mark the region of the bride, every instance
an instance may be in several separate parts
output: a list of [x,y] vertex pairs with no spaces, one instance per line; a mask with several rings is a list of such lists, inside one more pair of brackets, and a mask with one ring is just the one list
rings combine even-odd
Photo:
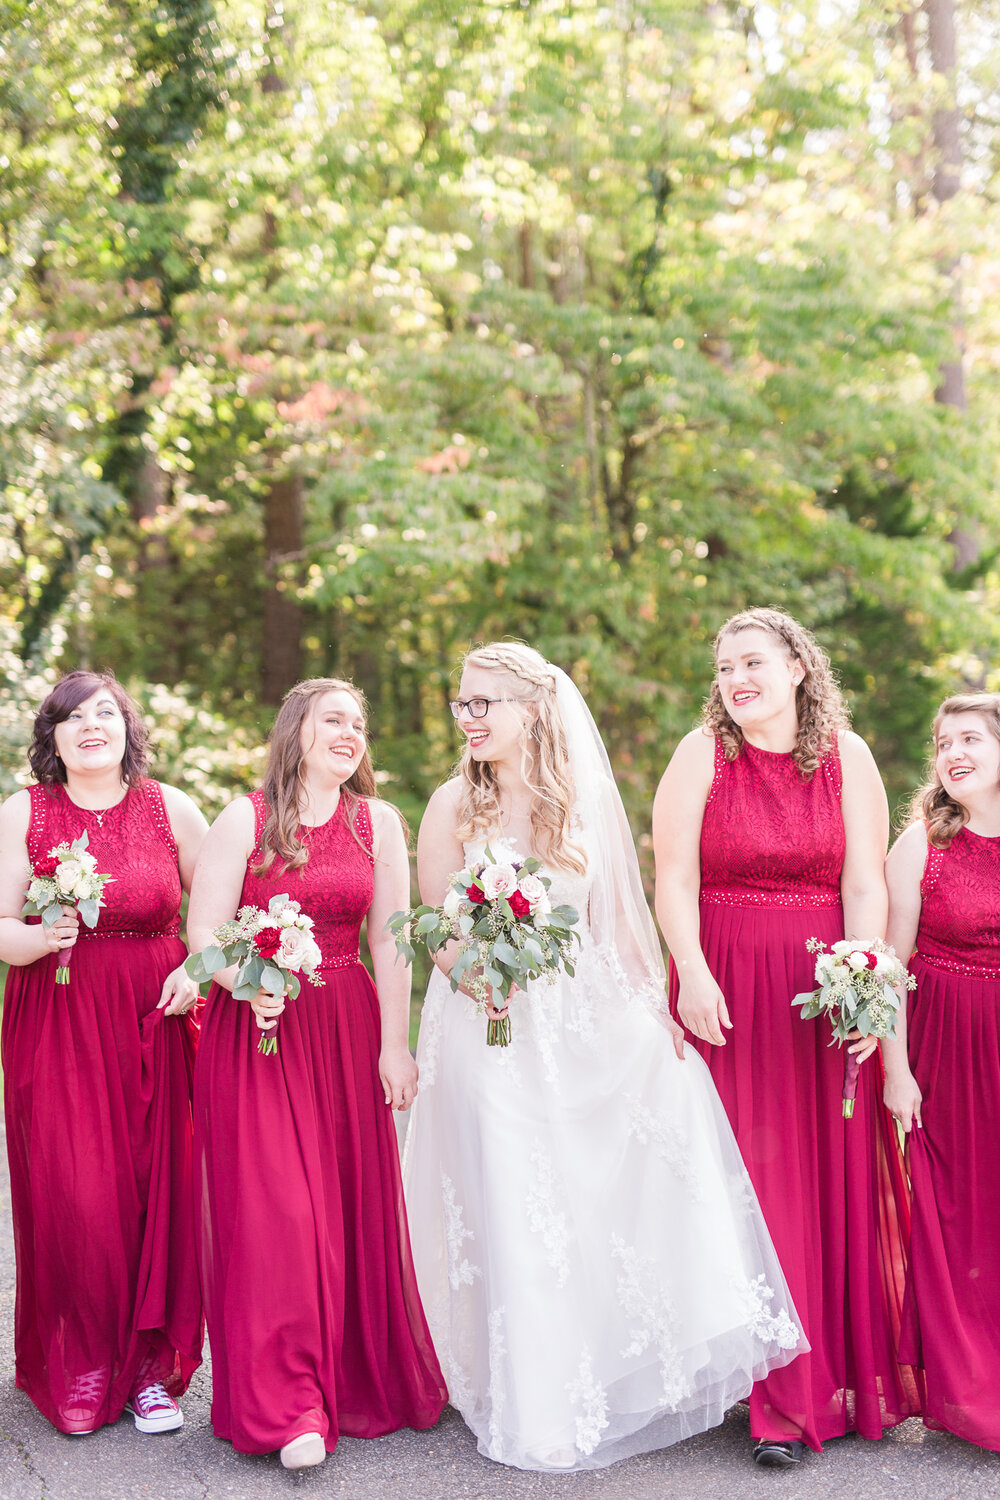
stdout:
[[666,1013],[663,961],[643,893],[635,849],[602,741],[583,699],[566,674],[524,645],[505,642],[475,649],[466,657],[454,713],[466,741],[458,775],[434,793],[420,827],[417,867],[422,900],[440,904],[451,876],[489,845],[495,854],[538,857],[552,880],[550,898],[579,910],[581,943],[573,976],[533,984],[510,999],[510,1047],[486,1047],[486,1023],[467,994],[448,983],[456,945],[439,952],[423,1010],[418,1052],[420,1087],[404,1153],[404,1180],[419,1289],[452,1401],[474,1432],[481,1452],[503,1463],[536,1470],[597,1468],[711,1428],[763,1376],[807,1347],[751,1185],[707,1069]]

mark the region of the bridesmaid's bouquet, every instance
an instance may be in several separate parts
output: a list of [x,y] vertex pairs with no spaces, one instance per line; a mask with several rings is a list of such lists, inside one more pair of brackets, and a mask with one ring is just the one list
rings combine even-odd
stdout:
[[[892,949],[879,939],[868,945],[851,939],[835,942],[828,953],[822,940],[809,939],[805,946],[817,955],[815,972],[816,990],[797,994],[791,1003],[802,1007],[802,1019],[811,1020],[825,1014],[831,1019],[833,1034],[831,1043],[842,1045],[855,1030],[863,1037],[874,1036],[881,1039],[895,1035],[896,1016],[901,1003],[898,991],[916,988],[916,981]],[[853,1116],[860,1066],[854,1054],[847,1054],[843,1095],[843,1117]]]
[[[51,927],[58,919],[66,906],[74,907],[82,921],[91,929],[96,927],[103,898],[103,888],[115,877],[97,873],[97,860],[88,851],[88,836],[85,830],[78,839],[58,845],[34,864],[21,916],[39,916],[45,929]],[[75,941],[59,948],[60,961],[56,971],[56,984],[68,984],[70,955]]]
[[[387,925],[395,936],[397,949],[410,964],[414,956],[414,939],[424,942],[432,956],[452,940],[458,941],[458,956],[449,976],[453,992],[462,981],[483,1014],[489,1001],[497,1011],[506,1008],[512,989],[525,986],[530,979],[553,979],[560,969],[573,976],[572,948],[579,935],[573,930],[579,914],[569,906],[551,906],[548,895],[550,878],[538,874],[539,860],[532,858],[497,861],[488,845],[481,860],[452,875],[442,907],[423,905],[393,914]],[[488,1019],[487,1045],[507,1046],[510,1041],[510,1017]]]
[[[313,920],[301,912],[300,905],[283,893],[270,898],[267,910],[251,905],[240,908],[234,919],[226,922],[213,932],[214,943],[188,957],[185,963],[186,972],[199,984],[220,970],[238,962],[233,991],[236,1000],[252,1000],[261,988],[276,998],[297,998],[301,988],[300,974],[316,987],[325,984],[315,971],[322,965],[322,954],[312,934]],[[260,1036],[258,1051],[266,1056],[277,1052],[277,1037],[273,1030]]]

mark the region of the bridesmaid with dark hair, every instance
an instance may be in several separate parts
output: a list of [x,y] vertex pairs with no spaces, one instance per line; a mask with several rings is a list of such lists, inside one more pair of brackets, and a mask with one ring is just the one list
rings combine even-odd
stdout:
[[907,1133],[913,1196],[912,1244],[903,1320],[902,1357],[922,1368],[926,1380],[925,1423],[992,1450],[1000,1450],[1000,1177],[996,1157],[1000,1128],[1000,695],[978,693],[953,696],[943,703],[934,720],[933,780],[915,798],[910,823],[890,852],[887,869],[890,904],[888,936],[899,954],[907,957],[918,982],[895,1038],[883,1043],[886,1072],[885,1103]]
[[[37,713],[29,760],[36,781],[0,808],[0,958],[10,965],[4,1000],[2,1043],[17,1278],[15,1322],[16,1382],[63,1433],[84,1434],[117,1419],[127,1405],[142,1432],[172,1431],[184,1420],[177,1404],[201,1358],[202,1318],[195,1250],[191,1172],[191,1083],[196,1027],[181,1017],[197,1003],[197,989],[184,971],[178,912],[207,824],[185,793],[146,778],[147,733],[135,705],[110,675],[75,670],[58,682]],[[71,905],[50,929],[20,915],[31,873],[54,847],[86,833],[99,873],[111,875],[95,930],[81,926]],[[59,949],[75,943],[67,984],[55,984]]]
[[[228,805],[210,830],[197,870],[188,917],[192,947],[204,948],[214,930],[246,904],[266,908],[271,897],[284,892],[315,920],[313,935],[322,952],[321,988],[306,985],[288,1006],[263,992],[244,1004],[233,998],[234,969],[219,974],[208,998],[195,1077],[195,1154],[201,1218],[200,1257],[213,1363],[212,1428],[244,1453],[279,1450],[286,1469],[319,1465],[340,1435],[375,1437],[405,1426],[424,1428],[436,1423],[447,1397],[417,1293],[406,1223],[392,1110],[407,1109],[416,1094],[417,1070],[408,1048],[409,975],[385,926],[390,915],[409,903],[409,872],[403,824],[393,808],[379,799],[369,751],[364,700],[351,683],[315,678],[290,689],[274,724],[264,788]],[[375,984],[359,959],[359,931],[366,919]],[[260,1032],[278,1031],[274,1055],[258,1052]]]
[[[862,1067],[854,1119],[841,1118],[844,1054],[831,1046],[827,1022],[802,1020],[792,996],[813,988],[814,959],[806,939],[880,938],[886,929],[887,899],[883,870],[889,823],[885,793],[867,745],[853,733],[827,658],[809,632],[781,610],[754,608],[727,620],[715,640],[715,678],[701,727],[682,739],[663,777],[655,802],[656,909],[671,955],[671,996],[677,1014],[709,1066],[739,1143],[811,1349],[755,1385],[749,1403],[755,1462],[768,1467],[785,1466],[852,1429],[871,1439],[918,1410],[915,1376],[897,1365],[895,1346],[903,1284],[907,1197],[895,1154],[880,1137],[877,1062]],[[875,1048],[875,1040],[856,1040],[849,1049],[862,1059]]]

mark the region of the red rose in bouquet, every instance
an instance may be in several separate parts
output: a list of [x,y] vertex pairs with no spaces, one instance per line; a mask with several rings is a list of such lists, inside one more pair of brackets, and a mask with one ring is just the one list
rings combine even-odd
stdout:
[[261,957],[269,961],[273,959],[281,947],[282,937],[281,929],[275,926],[271,926],[263,928],[253,935],[254,944]]

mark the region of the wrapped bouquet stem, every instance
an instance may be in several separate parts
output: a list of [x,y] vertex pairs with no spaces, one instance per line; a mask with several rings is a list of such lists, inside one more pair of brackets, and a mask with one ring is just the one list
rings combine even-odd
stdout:
[[[553,977],[560,970],[574,974],[572,956],[578,912],[567,906],[552,907],[548,898],[549,878],[538,874],[539,861],[533,858],[497,861],[488,845],[481,859],[453,875],[442,907],[423,905],[393,914],[387,925],[395,935],[397,949],[409,964],[414,956],[414,940],[422,941],[432,955],[454,940],[459,952],[450,974],[451,988],[456,991],[461,984],[474,998],[485,1015],[490,1004],[496,1011],[505,1011],[513,991],[524,988],[529,980]],[[510,1015],[488,1016],[487,1045],[507,1046],[511,1037]]]
[[[831,1044],[843,1045],[853,1032],[881,1039],[895,1035],[896,1018],[901,1002],[899,992],[915,988],[916,981],[892,949],[881,940],[865,943],[854,940],[842,940],[834,943],[828,952],[820,939],[808,939],[806,947],[817,955],[815,973],[816,989],[796,995],[791,1003],[801,1006],[802,1019],[811,1020],[826,1014],[832,1026]],[[853,1052],[846,1055],[843,1097],[843,1117],[849,1119],[853,1116],[860,1066]]]
[[[51,928],[67,907],[74,908],[82,921],[91,929],[96,927],[103,898],[103,887],[113,880],[113,876],[97,873],[95,858],[88,851],[89,838],[85,830],[77,840],[60,844],[35,863],[21,916],[40,916],[44,928]],[[68,985],[70,973],[70,957],[75,941],[60,947],[55,983],[61,985]]]

